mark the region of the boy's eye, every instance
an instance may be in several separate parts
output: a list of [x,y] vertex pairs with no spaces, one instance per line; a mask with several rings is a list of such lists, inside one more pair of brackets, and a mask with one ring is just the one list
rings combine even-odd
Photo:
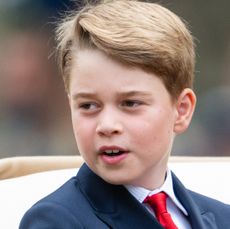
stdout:
[[142,104],[140,101],[132,100],[126,100],[122,102],[122,106],[127,107],[132,107],[130,108],[135,107],[136,107]]
[[98,105],[96,103],[90,102],[85,102],[87,103],[83,103],[79,105],[79,108],[85,110],[94,110],[98,108]]

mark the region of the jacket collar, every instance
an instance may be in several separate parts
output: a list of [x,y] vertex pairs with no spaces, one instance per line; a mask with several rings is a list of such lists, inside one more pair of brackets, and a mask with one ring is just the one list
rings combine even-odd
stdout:
[[191,195],[191,191],[188,191],[179,180],[173,172],[172,174],[174,190],[175,194],[184,207],[188,213],[188,219],[190,223],[192,228],[201,229],[217,229],[217,226],[215,221],[215,217],[213,213],[207,211],[200,206],[199,201],[195,202]]
[[83,194],[90,204],[94,210],[96,215],[103,221],[111,228],[122,229],[133,228],[131,229],[147,228],[160,229],[164,229],[152,216],[126,189],[126,188],[120,185],[113,185],[109,184],[99,177],[88,168],[86,164],[84,164],[79,171],[77,177],[79,184],[80,189]]
[[[120,185],[112,185],[106,182],[90,170],[85,163],[80,169],[77,176],[80,189],[84,196],[88,200],[96,215],[111,228],[122,229],[132,228],[133,229],[145,228],[160,229],[164,229],[141,204],[128,192],[126,188]],[[172,172],[174,190],[175,194],[188,213],[188,218],[192,228],[201,229],[217,229],[214,215],[210,212],[205,211],[199,204],[199,202],[196,203],[192,197],[190,192],[186,189],[176,176]]]

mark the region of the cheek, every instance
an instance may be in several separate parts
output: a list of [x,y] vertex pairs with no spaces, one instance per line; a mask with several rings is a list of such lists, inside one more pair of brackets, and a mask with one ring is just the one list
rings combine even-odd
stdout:
[[167,111],[163,112],[160,109],[149,116],[143,117],[142,118],[132,122],[129,126],[130,130],[132,134],[133,138],[132,137],[133,144],[139,144],[140,146],[144,146],[146,149],[155,147],[153,148],[167,147],[171,142],[173,135],[173,123],[172,116],[169,116]]
[[[89,139],[91,135],[92,129],[90,122],[85,121],[80,118],[81,117],[76,116],[72,116],[72,121],[73,129],[75,137],[78,147],[81,147],[86,141],[86,139]],[[89,142],[88,140],[87,142]]]
[[94,146],[96,138],[96,124],[95,120],[86,119],[76,115],[76,116],[72,118],[73,128],[76,141],[78,148],[80,152],[86,152],[93,149],[94,147]]

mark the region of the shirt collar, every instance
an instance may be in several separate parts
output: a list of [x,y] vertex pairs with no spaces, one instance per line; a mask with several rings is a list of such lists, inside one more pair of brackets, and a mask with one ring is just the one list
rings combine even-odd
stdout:
[[140,202],[142,203],[144,200],[148,195],[152,195],[163,191],[164,192],[168,195],[174,204],[187,216],[188,214],[184,207],[182,205],[179,201],[175,195],[173,188],[173,186],[171,170],[168,169],[166,174],[166,178],[162,186],[161,187],[151,191],[142,187],[135,186],[129,185],[125,185],[126,189]]

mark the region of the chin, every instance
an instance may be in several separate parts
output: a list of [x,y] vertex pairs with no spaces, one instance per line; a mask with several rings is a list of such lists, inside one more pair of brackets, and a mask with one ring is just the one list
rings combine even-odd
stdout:
[[127,177],[116,177],[115,175],[113,176],[102,176],[99,174],[98,174],[105,182],[115,185],[126,185],[131,183],[130,179],[127,179]]
[[116,168],[110,169],[106,169],[103,167],[96,167],[92,168],[93,172],[103,179],[106,182],[115,185],[124,185],[131,184],[134,177],[127,176],[127,172],[120,170]]

